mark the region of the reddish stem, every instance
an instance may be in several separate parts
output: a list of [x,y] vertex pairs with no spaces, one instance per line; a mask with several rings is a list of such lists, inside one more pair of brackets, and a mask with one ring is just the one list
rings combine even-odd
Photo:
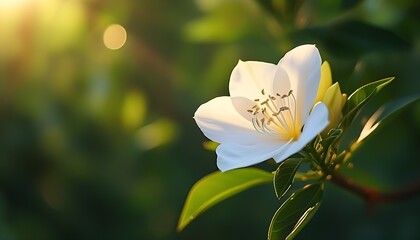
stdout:
[[341,187],[342,187],[355,194],[358,195],[364,199],[368,205],[368,209],[372,210],[372,208],[378,204],[383,203],[401,201],[407,199],[416,195],[420,193],[420,180],[414,183],[397,190],[388,192],[382,192],[376,189],[360,185],[345,177],[336,173],[329,175],[332,177],[326,178],[330,181]]

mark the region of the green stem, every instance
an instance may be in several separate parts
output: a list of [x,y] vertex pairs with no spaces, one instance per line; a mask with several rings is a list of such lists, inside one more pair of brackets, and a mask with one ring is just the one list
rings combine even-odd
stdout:
[[313,146],[312,143],[309,143],[304,149],[310,157],[310,158],[314,160],[314,161],[323,173],[324,171],[325,173],[326,169],[325,164],[323,160],[319,157],[319,154]]
[[300,172],[296,172],[295,177],[294,175],[294,180],[302,181],[319,180],[324,176],[321,175],[317,172],[314,171],[310,171],[305,173]]

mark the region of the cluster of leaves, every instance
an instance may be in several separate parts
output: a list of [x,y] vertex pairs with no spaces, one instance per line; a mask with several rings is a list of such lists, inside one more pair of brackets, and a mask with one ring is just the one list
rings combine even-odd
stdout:
[[[313,217],[321,205],[324,189],[324,182],[328,180],[334,172],[338,170],[342,164],[348,164],[352,154],[362,142],[369,135],[386,119],[401,109],[418,100],[419,96],[405,98],[384,106],[377,111],[366,124],[357,140],[353,140],[351,145],[343,145],[341,141],[343,135],[361,110],[370,99],[385,86],[389,84],[394,78],[388,78],[373,82],[359,88],[349,96],[342,112],[343,116],[337,128],[330,130],[326,136],[320,135],[310,143],[300,152],[300,156],[287,159],[280,164],[275,172],[271,173],[255,168],[247,168],[232,170],[224,173],[216,172],[204,177],[193,186],[186,201],[178,223],[178,231],[182,230],[194,219],[209,208],[225,199],[245,190],[258,185],[273,182],[276,197],[281,200],[289,193],[294,180],[303,181],[307,184],[291,193],[275,213],[269,226],[268,235],[268,240],[281,239],[293,239]],[[298,172],[299,169],[310,169],[305,172]],[[302,167],[306,163],[308,167]]]

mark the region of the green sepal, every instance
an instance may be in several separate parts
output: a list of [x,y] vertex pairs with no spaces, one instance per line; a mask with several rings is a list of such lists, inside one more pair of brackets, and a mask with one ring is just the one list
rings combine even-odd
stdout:
[[273,176],[271,173],[255,168],[244,168],[227,171],[223,173],[219,171],[209,174],[194,184],[189,193],[180,216],[177,228],[177,232],[183,230],[191,221],[211,207],[220,202],[234,195],[252,187],[266,183],[272,182]]
[[341,129],[331,129],[328,133],[326,137],[322,139],[319,143],[324,147],[322,148],[328,148],[334,142],[342,136],[343,130]]
[[268,240],[284,240],[282,239],[290,240],[294,238],[312,218],[317,211],[321,203],[323,194],[323,183],[316,183],[314,184],[308,185],[292,194],[280,207],[273,216],[268,233]]
[[343,117],[338,127],[344,129],[348,127],[351,123],[357,114],[366,103],[372,97],[380,90],[394,79],[394,77],[391,77],[373,82],[365,85],[359,88],[349,96],[345,105],[343,109]]
[[302,162],[302,158],[290,158],[280,163],[280,164],[275,173],[273,180],[274,187],[275,193],[278,199],[280,199],[289,189],[293,182],[294,178],[295,175],[298,169]]

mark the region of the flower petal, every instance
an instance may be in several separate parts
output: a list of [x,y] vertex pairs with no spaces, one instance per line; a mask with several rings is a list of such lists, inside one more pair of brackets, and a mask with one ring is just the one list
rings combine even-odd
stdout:
[[[208,102],[201,105],[197,110],[194,116],[194,118],[197,124],[206,137],[218,143],[232,143],[242,145],[252,145],[256,142],[262,142],[273,141],[274,137],[258,133],[253,126],[250,120],[246,119],[246,115],[252,115],[245,111],[246,106],[252,106],[254,102],[245,98],[218,97],[213,99]],[[238,109],[243,109],[241,113],[236,110]]]
[[272,84],[275,77],[276,72],[278,68],[275,64],[268,63],[255,61],[239,61],[233,70],[230,78],[229,87],[230,96],[234,97],[238,96],[243,97],[250,99],[255,99],[260,97],[262,89],[263,90],[271,93]]
[[286,71],[289,77],[291,83],[291,87],[297,100],[297,110],[298,116],[296,116],[299,123],[304,123],[309,115],[310,111],[312,108],[317,93],[320,80],[320,76],[321,58],[318,49],[313,45],[302,45],[295,48],[290,51],[279,61],[278,65]]
[[245,146],[234,144],[222,144],[216,149],[217,157],[217,164],[218,168],[222,171],[227,171],[233,169],[244,167],[260,163],[271,158],[283,150],[283,148],[286,148],[289,143],[287,142],[270,142],[268,143],[258,143],[253,146]]
[[273,157],[276,162],[280,162],[286,159],[295,153],[296,153],[302,149],[320,133],[327,127],[329,123],[328,114],[328,109],[324,103],[320,102],[315,105],[313,109],[304,126],[303,131],[298,140],[299,141],[292,142],[282,151],[278,153]]
[[270,92],[272,95],[281,94],[281,95],[288,94],[291,89],[291,86],[289,77],[286,71],[280,67],[277,67],[277,68],[273,81],[272,86],[273,90]]
[[320,102],[314,106],[314,107],[304,126],[303,131],[298,141],[298,142],[302,142],[305,145],[313,139],[326,128],[329,124],[329,112],[327,107],[324,103]]

